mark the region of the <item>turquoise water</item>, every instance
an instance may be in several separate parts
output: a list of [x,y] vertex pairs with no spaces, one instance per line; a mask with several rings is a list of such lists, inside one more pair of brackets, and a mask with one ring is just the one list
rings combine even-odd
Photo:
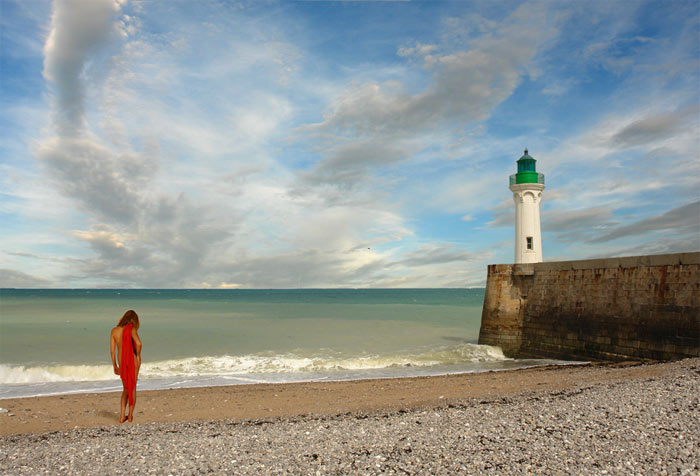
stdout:
[[505,359],[498,348],[477,345],[484,289],[312,290],[4,290],[0,292],[0,398],[82,391],[104,391],[120,389],[119,379],[112,374],[109,352],[109,332],[127,309],[133,309],[141,316],[142,364],[139,389],[244,383],[387,377],[485,370],[524,365],[530,363]]

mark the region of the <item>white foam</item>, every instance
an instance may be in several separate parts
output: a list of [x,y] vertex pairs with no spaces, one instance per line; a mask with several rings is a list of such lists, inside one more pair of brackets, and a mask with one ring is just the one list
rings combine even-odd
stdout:
[[0,364],[0,384],[14,384],[33,383],[56,382],[107,380],[114,378],[113,370],[111,366],[107,365],[54,365],[30,367],[24,366],[15,366]]
[[[278,374],[316,372],[377,370],[399,367],[427,367],[484,362],[495,362],[507,360],[500,348],[470,344],[461,344],[456,346],[442,347],[385,355],[355,355],[343,356],[331,351],[307,356],[293,353],[274,355],[266,353],[240,356],[215,356],[195,357],[143,363],[139,375],[140,379],[177,378],[235,375],[238,380],[244,375],[253,380],[255,374]],[[0,384],[24,384],[54,382],[72,382],[109,380],[115,378],[111,365],[74,365],[16,366],[0,364]]]

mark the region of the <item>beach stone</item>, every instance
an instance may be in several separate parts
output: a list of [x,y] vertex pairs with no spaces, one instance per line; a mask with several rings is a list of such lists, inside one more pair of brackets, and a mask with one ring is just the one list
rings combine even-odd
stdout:
[[543,475],[560,474],[599,475],[700,474],[700,432],[696,429],[700,416],[700,359],[690,359],[672,364],[674,370],[661,377],[583,385],[561,391],[534,391],[507,398],[468,399],[432,409],[316,417],[311,416],[242,422],[228,420],[204,422],[151,423],[3,437],[0,446],[0,466],[4,475],[66,474],[99,475],[105,474],[242,475],[357,475],[400,474],[425,475]]

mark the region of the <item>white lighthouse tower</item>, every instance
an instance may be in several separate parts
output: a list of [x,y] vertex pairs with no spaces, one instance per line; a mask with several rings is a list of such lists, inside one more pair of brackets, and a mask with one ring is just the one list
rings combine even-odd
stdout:
[[526,148],[524,154],[517,162],[518,166],[518,172],[510,177],[510,189],[513,193],[513,197],[515,204],[515,263],[533,263],[542,262],[542,247],[539,206],[544,188],[544,175],[536,172],[535,164],[536,160],[529,155]]

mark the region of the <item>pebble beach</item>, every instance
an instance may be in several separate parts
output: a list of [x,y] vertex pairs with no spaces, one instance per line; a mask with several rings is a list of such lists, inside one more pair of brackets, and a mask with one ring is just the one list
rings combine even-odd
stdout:
[[[249,418],[225,418],[225,412],[211,414],[209,420],[193,418],[185,407],[178,421],[148,421],[146,409],[136,416],[143,422],[123,425],[110,424],[49,431],[21,432],[22,424],[16,422],[23,405],[41,408],[40,399],[0,400],[0,405],[9,411],[0,416],[3,433],[0,448],[0,465],[5,475],[63,474],[252,475],[284,474],[295,475],[397,474],[426,475],[700,475],[700,358],[676,362],[625,366],[603,365],[571,366],[406,380],[401,382],[376,381],[327,384],[330,397],[313,412],[298,404],[300,412],[289,411],[297,400],[310,399],[308,387],[291,384],[247,389],[252,397],[271,399],[287,393],[286,405],[263,409],[272,415],[263,418],[249,407]],[[88,405],[97,396],[80,394],[79,404]],[[210,397],[217,400],[226,389],[214,389]],[[71,404],[59,402],[57,408],[69,410]],[[168,396],[162,393],[151,396],[162,401]],[[372,403],[372,387],[380,401]],[[413,388],[420,398],[409,398]],[[389,389],[384,400],[380,388]],[[353,396],[359,403],[350,406]],[[350,394],[348,402],[340,397]]]

